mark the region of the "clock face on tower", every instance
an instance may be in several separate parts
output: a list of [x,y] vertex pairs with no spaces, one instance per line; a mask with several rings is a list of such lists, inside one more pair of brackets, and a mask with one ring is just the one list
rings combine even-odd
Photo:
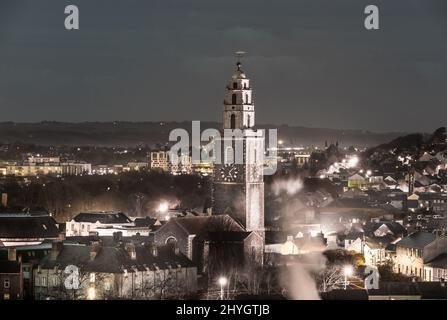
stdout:
[[239,168],[236,165],[232,164],[226,164],[220,169],[219,174],[221,179],[226,182],[233,182],[237,180],[240,176]]

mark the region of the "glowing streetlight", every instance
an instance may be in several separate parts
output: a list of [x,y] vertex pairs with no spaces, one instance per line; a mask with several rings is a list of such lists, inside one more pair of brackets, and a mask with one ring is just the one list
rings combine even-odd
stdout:
[[221,276],[218,280],[218,282],[220,286],[220,300],[224,300],[224,286],[227,285],[228,281],[226,277]]
[[168,211],[169,207],[167,203],[166,202],[162,202],[162,204],[161,202],[158,208],[158,211],[164,213]]
[[90,287],[88,290],[87,297],[88,295],[88,300],[95,300],[96,298],[96,291],[94,287]]
[[353,274],[353,270],[352,266],[348,265],[346,267],[345,265],[343,272],[344,270],[344,290],[348,289],[347,288],[348,277],[352,275]]

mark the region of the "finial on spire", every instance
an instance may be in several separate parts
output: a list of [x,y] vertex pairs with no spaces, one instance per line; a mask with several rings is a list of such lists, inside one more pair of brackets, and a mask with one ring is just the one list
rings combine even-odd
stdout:
[[243,51],[237,51],[236,50],[235,55],[237,58],[237,69],[240,70],[241,70],[241,62],[240,62],[242,57],[247,53]]

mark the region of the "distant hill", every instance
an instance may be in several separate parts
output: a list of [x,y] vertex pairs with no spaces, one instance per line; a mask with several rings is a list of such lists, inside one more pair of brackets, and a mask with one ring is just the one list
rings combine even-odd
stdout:
[[425,151],[430,152],[438,151],[442,151],[446,149],[447,143],[447,136],[445,127],[441,127],[436,130],[431,134],[416,133],[410,134],[403,136],[398,137],[389,142],[385,143],[369,149],[366,153],[367,156],[377,152],[387,154],[392,150],[394,154],[398,154],[402,152],[408,152],[413,153],[416,155],[420,154]]
[[[126,146],[146,145],[151,146],[164,145],[168,140],[170,131],[176,128],[182,128],[191,131],[191,121],[177,122],[89,122],[73,123],[44,121],[39,123],[22,123],[6,122],[0,123],[0,143],[6,143],[19,142],[40,145],[69,145]],[[323,146],[326,140],[329,144],[338,141],[341,146],[374,146],[398,138],[403,133],[376,133],[360,130],[347,130],[288,126],[260,125],[259,127],[265,129],[278,128],[278,138],[289,144],[296,146],[305,145]],[[201,122],[201,130],[208,128],[220,128],[220,124],[216,122]]]

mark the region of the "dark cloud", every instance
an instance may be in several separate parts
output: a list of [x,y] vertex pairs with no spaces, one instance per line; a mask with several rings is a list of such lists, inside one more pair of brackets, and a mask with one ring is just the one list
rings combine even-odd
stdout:
[[[361,128],[379,131],[428,131],[445,124],[447,92],[447,2],[443,0],[415,0],[373,1],[381,10],[381,31],[368,32],[363,27],[363,8],[372,1],[356,0],[305,0],[183,1],[87,0],[78,1],[42,0],[0,0],[0,108],[3,120],[24,121],[57,120],[73,121],[96,120],[181,120],[188,119],[219,120],[224,86],[234,67],[233,52],[240,49],[249,52],[243,66],[251,78],[255,89],[258,122],[334,128]],[[64,28],[64,7],[69,4],[78,4],[81,15],[81,30],[68,32]]]

